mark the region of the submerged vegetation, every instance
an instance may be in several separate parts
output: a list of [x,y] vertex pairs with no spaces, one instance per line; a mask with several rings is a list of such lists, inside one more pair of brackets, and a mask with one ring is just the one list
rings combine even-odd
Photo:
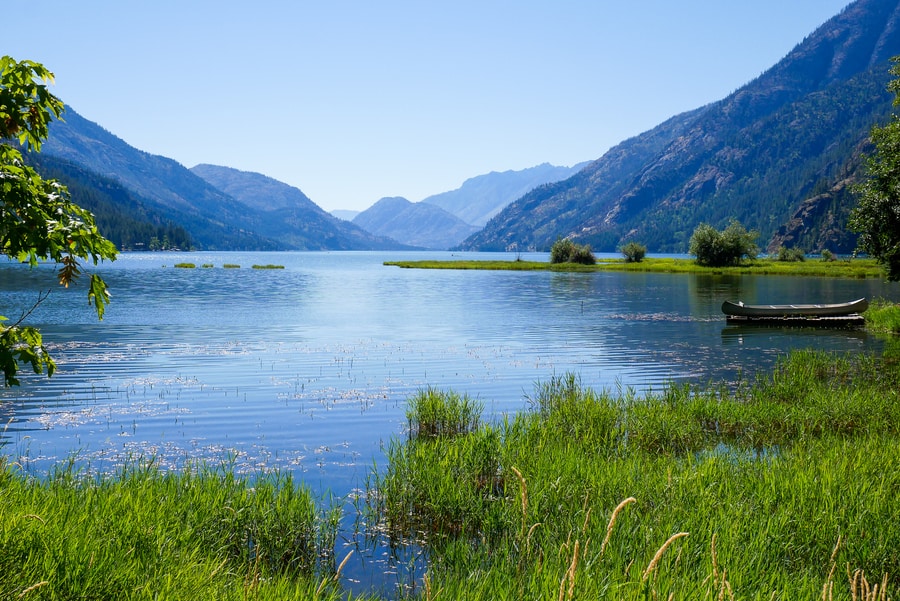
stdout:
[[[797,351],[781,361],[771,376],[718,388],[673,385],[643,398],[584,389],[574,375],[559,376],[535,388],[531,412],[456,435],[397,440],[388,448],[389,463],[372,487],[369,509],[395,537],[406,537],[426,546],[432,559],[427,585],[446,599],[884,599],[900,571],[900,514],[895,498],[900,482],[900,371],[871,356],[848,357]],[[452,414],[459,397],[446,392],[447,412]],[[430,412],[438,401],[431,390]]]

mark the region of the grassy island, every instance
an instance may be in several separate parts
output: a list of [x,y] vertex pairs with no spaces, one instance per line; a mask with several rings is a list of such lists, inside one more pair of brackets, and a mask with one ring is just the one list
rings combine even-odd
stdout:
[[884,277],[884,271],[874,259],[858,259],[829,261],[813,260],[790,262],[773,259],[756,259],[731,267],[709,267],[698,265],[693,259],[665,258],[647,258],[639,262],[627,262],[623,259],[599,259],[595,265],[525,261],[488,261],[470,260],[448,261],[391,261],[383,264],[405,268],[431,269],[538,271],[584,272],[613,271],[716,274],[729,275],[781,275],[860,278]]

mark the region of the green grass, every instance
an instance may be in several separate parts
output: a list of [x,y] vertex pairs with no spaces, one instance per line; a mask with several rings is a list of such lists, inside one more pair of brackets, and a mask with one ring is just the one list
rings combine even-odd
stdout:
[[333,551],[340,509],[323,509],[305,488],[296,486],[289,477],[263,473],[251,481],[236,477],[227,469],[200,469],[168,474],[151,465],[131,465],[111,477],[87,478],[68,468],[39,480],[21,473],[16,466],[0,461],[0,599],[340,599],[342,593],[335,584],[336,562]]
[[385,471],[370,484],[369,510],[394,537],[424,541],[431,558],[429,589],[451,599],[730,599],[802,599],[832,599],[861,598],[861,575],[873,586],[887,573],[892,592],[900,569],[900,507],[896,502],[900,473],[900,370],[871,356],[849,357],[798,351],[782,361],[772,375],[728,388],[671,386],[645,397],[587,390],[570,374],[535,387],[530,412],[456,436],[393,441]]
[[782,275],[861,278],[884,277],[884,270],[872,259],[859,259],[835,261],[818,261],[788,262],[771,259],[758,259],[733,267],[702,267],[691,259],[663,258],[646,258],[639,262],[627,262],[623,259],[599,259],[597,265],[583,265],[570,263],[554,264],[543,262],[519,261],[400,261],[384,262],[385,265],[406,268],[431,269],[465,269],[531,271],[576,271],[580,272],[609,271],[716,274],[725,275]]
[[252,264],[252,269],[284,269],[284,265],[276,265],[272,264],[260,265],[254,264],[253,266]]
[[186,262],[175,263],[174,267],[176,268],[193,269],[197,267],[194,263]]
[[900,304],[895,304],[883,299],[877,299],[870,303],[868,310],[864,312],[864,317],[868,328],[873,331],[895,334],[900,334]]

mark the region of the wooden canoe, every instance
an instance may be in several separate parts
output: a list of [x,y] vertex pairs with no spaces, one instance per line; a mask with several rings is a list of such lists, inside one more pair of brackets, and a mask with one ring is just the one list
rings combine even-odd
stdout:
[[833,317],[860,314],[868,308],[868,302],[864,297],[850,302],[831,304],[762,305],[747,305],[742,302],[725,301],[722,306],[723,313],[728,316],[755,318],[802,317]]

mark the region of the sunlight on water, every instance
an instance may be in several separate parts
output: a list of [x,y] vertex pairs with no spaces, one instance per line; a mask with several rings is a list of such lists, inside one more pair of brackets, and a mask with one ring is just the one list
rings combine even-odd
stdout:
[[[792,347],[856,351],[879,348],[879,340],[861,331],[797,330],[726,327],[719,308],[724,299],[764,302],[832,302],[867,296],[900,299],[900,288],[877,281],[600,273],[588,274],[402,270],[381,265],[383,261],[420,256],[450,258],[450,254],[378,253],[173,253],[127,254],[102,269],[114,297],[104,320],[98,323],[84,304],[84,289],[56,290],[33,314],[28,323],[40,328],[60,370],[52,379],[25,375],[22,387],[0,391],[3,451],[35,476],[73,457],[88,470],[109,471],[133,456],[154,457],[161,465],[175,468],[191,461],[231,462],[235,470],[250,474],[264,468],[289,470],[321,494],[332,493],[350,502],[363,488],[372,465],[383,466],[383,449],[393,437],[405,435],[405,399],[423,387],[450,388],[483,401],[490,418],[525,410],[535,383],[569,372],[578,373],[584,385],[599,389],[648,391],[672,381],[734,381],[771,368],[778,356]],[[347,583],[359,587],[408,585],[425,561],[414,548],[393,550],[376,545],[347,566]],[[13,264],[0,264],[0,313],[14,317],[54,282],[49,266],[31,270]],[[361,544],[349,524],[339,556]],[[213,269],[173,269],[178,261],[215,264]],[[286,265],[284,270],[251,270],[253,263]],[[242,264],[242,269],[221,269],[224,263]]]

